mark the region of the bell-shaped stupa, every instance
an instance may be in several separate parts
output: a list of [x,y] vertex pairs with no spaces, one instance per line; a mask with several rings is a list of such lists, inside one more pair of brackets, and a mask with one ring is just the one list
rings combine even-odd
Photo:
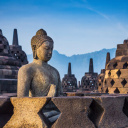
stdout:
[[104,81],[103,86],[103,92],[106,93],[104,92],[110,93],[114,93],[127,94],[128,92],[128,40],[124,40],[124,43],[122,44],[118,44],[117,47],[116,53],[116,57],[112,59],[107,63],[106,68]]
[[10,51],[12,56],[18,60],[21,64],[22,65],[29,63],[28,62],[26,53],[22,50],[22,46],[20,46],[18,40],[18,36],[17,29],[14,29],[13,37],[13,41],[11,46],[10,44]]
[[10,49],[9,44],[6,38],[3,36],[2,31],[1,29],[0,32],[0,93],[8,92],[6,93],[14,92],[12,93],[16,92],[17,88],[17,75],[19,68],[21,65],[22,64],[13,57],[12,56],[10,53]]

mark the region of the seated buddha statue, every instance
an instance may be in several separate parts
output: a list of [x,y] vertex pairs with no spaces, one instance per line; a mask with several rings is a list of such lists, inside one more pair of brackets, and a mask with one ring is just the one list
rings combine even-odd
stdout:
[[17,97],[38,97],[47,96],[51,97],[58,96],[62,94],[62,87],[61,85],[59,72],[55,68],[48,64],[48,61],[51,59],[52,55],[53,47],[54,43],[51,37],[47,36],[47,34],[45,30],[41,29],[37,31],[35,36],[32,37],[31,41],[31,45],[33,53],[33,62],[25,65],[20,68],[18,74],[18,82],[17,93]]

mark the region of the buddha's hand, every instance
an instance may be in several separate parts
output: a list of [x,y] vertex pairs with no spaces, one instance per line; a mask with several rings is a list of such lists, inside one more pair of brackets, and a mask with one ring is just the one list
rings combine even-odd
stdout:
[[47,96],[50,97],[55,97],[56,95],[56,85],[52,84],[51,85]]

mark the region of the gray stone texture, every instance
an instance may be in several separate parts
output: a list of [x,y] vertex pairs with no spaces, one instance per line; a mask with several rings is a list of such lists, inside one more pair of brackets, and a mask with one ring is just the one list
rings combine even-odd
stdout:
[[24,65],[28,63],[27,57],[26,53],[22,50],[22,46],[20,46],[18,42],[18,38],[17,29],[14,29],[13,38],[13,42],[11,46],[10,44],[10,51],[11,55],[21,63],[21,65]]
[[93,67],[93,60],[91,57],[89,67],[89,72],[86,72],[84,76],[82,77],[81,81],[81,85],[80,90],[85,91],[91,91],[99,89],[98,88],[97,81],[98,73],[95,73]]
[[12,92],[10,93],[14,92],[13,93],[17,91],[17,87],[16,89],[17,83],[17,76],[19,68],[21,65],[21,63],[15,59],[15,58],[11,56],[10,51],[10,49],[9,44],[7,40],[2,34],[2,30],[0,30],[1,31],[0,34],[1,32],[0,37],[0,93],[7,92]]
[[8,122],[4,127],[5,128],[46,128],[46,124],[44,123],[42,115],[39,112],[44,105],[45,105],[48,100],[48,98],[29,98],[25,97],[27,98],[12,98],[11,101],[14,107],[14,113],[10,120]]
[[[26,98],[28,97],[21,98],[17,98],[15,97],[11,98],[11,101],[14,107],[14,113],[10,120],[8,122],[4,127],[5,128],[36,128],[89,128],[124,128],[128,127],[128,95],[123,95],[115,94],[113,95],[89,96],[79,97],[77,96],[73,97],[56,97],[52,98],[44,97]],[[50,106],[52,106],[52,108],[58,109],[58,112],[53,109],[51,113],[48,113],[48,111],[51,111]],[[57,120],[56,120],[55,116],[51,118],[49,114],[54,114],[52,113],[56,114]],[[49,121],[54,121],[51,125]],[[47,107],[47,112],[46,110]]]
[[76,92],[77,88],[78,88],[77,85],[77,80],[74,74],[72,74],[71,69],[71,63],[69,63],[68,68],[68,73],[66,74],[65,75],[63,79],[62,78],[62,83],[63,91],[66,92]]
[[42,29],[41,29],[40,30],[39,29],[34,37],[32,37],[31,44],[33,52],[33,58],[34,58],[33,62],[25,65],[20,68],[18,74],[18,81],[17,96],[20,97],[33,97],[50,96],[48,97],[59,96],[62,92],[62,87],[61,85],[59,72],[53,67],[48,64],[47,62],[51,59],[52,55],[53,47],[53,39],[46,35],[48,34]]

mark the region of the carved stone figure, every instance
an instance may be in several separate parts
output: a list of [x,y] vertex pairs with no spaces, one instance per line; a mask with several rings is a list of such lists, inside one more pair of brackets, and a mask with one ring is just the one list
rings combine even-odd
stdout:
[[34,59],[32,63],[23,66],[19,69],[18,76],[18,85],[17,96],[20,97],[26,97],[30,96],[34,97],[47,96],[53,97],[54,96],[58,96],[62,93],[62,89],[60,80],[60,76],[58,72],[55,68],[51,66],[47,63],[51,58],[52,57],[53,45],[54,43],[52,39],[53,38],[48,37],[46,31],[42,29],[39,29],[36,34],[31,40],[31,44],[33,53],[33,57]]

